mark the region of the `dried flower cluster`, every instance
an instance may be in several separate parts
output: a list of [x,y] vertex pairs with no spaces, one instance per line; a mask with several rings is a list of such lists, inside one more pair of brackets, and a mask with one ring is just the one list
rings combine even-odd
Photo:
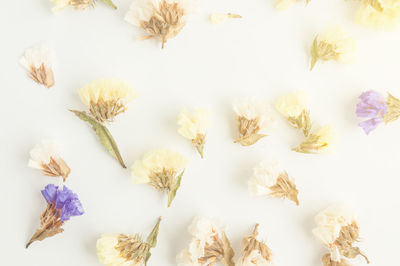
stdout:
[[279,112],[286,117],[290,124],[294,127],[302,130],[305,140],[297,147],[292,150],[302,153],[308,153],[312,154],[331,151],[336,141],[336,131],[332,126],[328,125],[319,128],[315,130],[312,130],[312,125],[308,110],[306,108],[306,95],[302,92],[295,92],[283,96],[276,102],[276,107]]
[[168,193],[168,206],[169,208],[180,186],[182,177],[185,169],[188,162],[187,159],[178,153],[167,149],[163,150],[157,150],[151,151],[145,154],[142,160],[137,160],[132,166],[132,180],[134,184],[141,184],[148,183],[159,191]]
[[360,24],[373,27],[384,28],[389,28],[397,24],[400,20],[400,0],[358,0],[361,2],[361,6],[358,11],[356,15],[356,21]]
[[322,34],[316,36],[313,42],[311,49],[311,64],[310,69],[312,70],[317,62],[320,60],[325,61],[330,61],[332,60],[347,64],[353,62],[355,58],[355,43],[354,39],[344,32],[340,26],[336,25],[329,25]]
[[48,88],[52,87],[55,83],[54,78],[54,74],[52,68],[54,57],[54,53],[47,47],[43,45],[39,45],[33,47],[26,50],[24,54],[20,60],[20,63],[28,72],[29,77],[37,83],[43,85]]
[[379,92],[372,90],[362,93],[359,97],[360,101],[357,105],[356,110],[356,116],[369,119],[358,124],[364,131],[368,135],[372,131],[377,128],[377,126],[383,122],[387,123],[395,121],[400,117],[400,100],[390,94],[388,94],[386,98]]
[[42,143],[35,146],[30,152],[30,159],[28,163],[28,166],[36,169],[40,169],[44,175],[54,177],[62,177],[63,181],[65,182],[70,173],[70,169],[64,160],[60,157],[56,151],[56,144],[51,141],[42,141]]
[[53,12],[57,12],[62,10],[70,6],[76,9],[80,9],[83,10],[89,7],[94,7],[97,1],[99,1],[103,2],[111,7],[117,10],[117,6],[112,2],[112,0],[51,0],[55,5],[53,8]]
[[311,2],[311,0],[277,0],[275,4],[275,8],[279,10],[286,10],[294,4],[298,2],[305,2],[307,4]]
[[127,103],[136,98],[138,94],[127,82],[116,79],[99,79],[101,80],[94,81],[82,88],[78,92],[82,101],[89,109],[89,114],[83,111],[70,110],[82,120],[90,124],[99,138],[101,143],[109,152],[120,163],[123,168],[126,168],[125,164],[120,153],[117,145],[113,137],[104,124],[106,122],[110,122],[114,121],[115,117],[127,110]]
[[364,257],[369,264],[368,259],[361,251],[358,247],[353,247],[354,243],[358,241],[359,235],[359,227],[353,211],[342,205],[333,205],[319,213],[315,218],[317,226],[313,231],[313,233],[328,249],[330,253],[325,255],[323,259],[324,266],[348,265],[346,259],[351,259],[360,255]]
[[299,205],[298,195],[298,191],[295,184],[293,179],[289,178],[289,174],[281,168],[278,161],[271,159],[261,162],[259,165],[253,169],[253,176],[249,179],[248,184],[249,191],[252,195],[263,196],[268,196],[278,198],[285,198],[290,200],[296,203],[296,205]]
[[218,24],[224,22],[229,19],[233,19],[242,18],[242,16],[238,14],[226,13],[214,13],[210,15],[210,22],[213,24]]
[[271,251],[269,247],[262,241],[258,240],[258,229],[259,225],[257,224],[254,229],[251,235],[248,236],[243,239],[243,246],[242,253],[235,266],[273,266],[272,259]]
[[236,100],[234,103],[233,108],[236,114],[238,123],[238,129],[239,137],[235,141],[235,143],[239,143],[243,146],[249,146],[254,144],[262,138],[268,135],[262,133],[273,128],[275,124],[275,118],[271,110],[268,105],[264,103],[253,98],[244,98],[246,99]]
[[234,266],[233,258],[234,256],[234,252],[228,239],[224,231],[224,227],[217,221],[208,218],[196,217],[193,221],[188,230],[192,237],[191,241],[188,248],[183,250],[177,257],[177,266],[197,266],[214,265],[219,262],[226,266]]
[[97,241],[97,253],[100,263],[109,266],[123,265],[130,266],[139,266],[146,265],[151,255],[150,250],[156,246],[161,218],[160,216],[157,223],[145,241],[143,241],[139,234],[131,235],[117,234],[119,235],[106,234],[101,236]]
[[208,129],[210,126],[210,116],[209,112],[204,109],[200,108],[196,108],[191,115],[186,109],[182,111],[179,115],[178,120],[178,125],[181,127],[177,130],[182,136],[190,140],[197,150],[202,158],[205,157],[203,153]]
[[41,223],[40,228],[34,234],[30,240],[26,245],[27,249],[34,241],[41,241],[47,238],[63,232],[62,225],[72,217],[82,215],[84,212],[82,205],[77,195],[70,190],[65,186],[61,190],[59,187],[52,184],[48,184],[41,192],[43,196],[47,202],[47,207],[41,216]]
[[186,18],[188,14],[192,13],[195,7],[195,3],[194,0],[134,0],[130,7],[130,9],[125,16],[125,20],[131,24],[140,28],[145,31],[148,35],[140,38],[142,40],[154,38],[159,40],[162,44],[162,48],[164,48],[165,43],[170,39],[178,35],[178,34],[186,24]]

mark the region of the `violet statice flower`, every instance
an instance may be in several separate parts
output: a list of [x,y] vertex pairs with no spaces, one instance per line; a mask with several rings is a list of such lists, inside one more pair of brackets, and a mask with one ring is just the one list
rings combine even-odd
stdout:
[[359,97],[360,101],[357,105],[356,110],[356,116],[364,118],[370,118],[364,121],[359,124],[367,135],[373,130],[381,123],[384,121],[383,118],[387,111],[387,107],[385,98],[379,93],[373,90],[362,93]]
[[41,228],[36,231],[26,246],[27,247],[35,241],[41,241],[47,238],[63,232],[64,230],[62,227],[65,221],[69,220],[73,216],[81,216],[84,212],[82,205],[77,195],[65,186],[61,190],[59,187],[52,184],[48,184],[41,192],[48,204],[47,207],[41,216]]

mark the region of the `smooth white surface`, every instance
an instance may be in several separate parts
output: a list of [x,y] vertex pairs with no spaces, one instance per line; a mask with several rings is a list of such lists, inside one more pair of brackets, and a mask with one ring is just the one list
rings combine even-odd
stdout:
[[[203,0],[197,15],[193,16],[178,37],[169,41],[163,51],[155,41],[136,41],[134,29],[122,19],[130,4],[129,0],[114,0],[119,8],[116,12],[100,3],[96,9],[82,12],[66,10],[56,15],[52,14],[50,1],[42,0],[3,1],[0,10],[1,40],[0,73],[2,92],[1,114],[2,120],[0,161],[1,229],[1,265],[81,265],[85,266],[98,265],[95,248],[96,240],[102,233],[148,233],[159,215],[163,216],[158,245],[149,261],[150,266],[176,265],[175,255],[189,243],[187,227],[195,215],[215,216],[228,225],[228,234],[238,255],[242,237],[249,233],[256,222],[260,223],[266,242],[272,249],[276,266],[318,266],[325,249],[311,234],[314,214],[332,203],[343,202],[357,210],[361,228],[360,246],[369,257],[373,266],[398,265],[399,217],[399,179],[400,121],[380,128],[367,137],[358,126],[354,111],[358,95],[368,89],[387,91],[400,98],[400,31],[381,32],[363,28],[353,22],[356,3],[339,0],[314,1],[305,9],[301,3],[284,12],[275,11],[269,0]],[[141,93],[141,97],[130,104],[130,109],[109,126],[119,145],[126,163],[130,165],[147,151],[154,148],[171,148],[186,155],[191,160],[172,208],[166,209],[166,197],[148,186],[131,184],[129,171],[121,168],[104,150],[89,127],[67,110],[84,108],[75,90],[94,79],[114,76],[128,80]],[[244,96],[258,96],[273,104],[280,95],[298,89],[309,91],[312,120],[318,124],[333,123],[337,128],[340,136],[336,155],[302,155],[289,150],[301,141],[302,136],[279,115],[277,131],[254,146],[245,148],[233,143],[236,133],[236,126],[231,104],[234,98]],[[46,184],[57,181],[27,167],[29,149],[43,139],[55,139],[64,146],[61,154],[73,170],[66,184],[79,195],[86,211],[85,215],[73,218],[67,223],[63,234],[34,244],[26,251],[24,245],[39,225],[39,216],[46,205],[39,192]],[[287,201],[251,197],[247,190],[246,182],[256,164],[268,155],[277,156],[290,175],[294,177],[300,191],[300,208]],[[334,63],[317,64],[313,72],[309,72],[309,47],[315,35],[329,22],[341,23],[357,40],[358,59],[351,67]],[[201,160],[188,141],[177,134],[176,117],[183,107],[205,106],[213,113],[213,122],[205,150],[205,159]],[[49,90],[34,83],[17,63],[26,48],[44,41],[56,51],[57,63],[55,68],[56,86]],[[208,23],[208,15],[213,12],[240,13],[244,18],[217,25]],[[365,261],[358,257],[353,264],[364,265]]]

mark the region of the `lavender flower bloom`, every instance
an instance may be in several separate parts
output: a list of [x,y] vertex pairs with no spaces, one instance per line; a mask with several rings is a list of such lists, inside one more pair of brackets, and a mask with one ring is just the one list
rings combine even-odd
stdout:
[[359,98],[361,101],[357,104],[356,113],[357,117],[370,118],[364,121],[359,124],[367,135],[373,130],[381,123],[383,122],[384,115],[386,114],[388,108],[387,107],[385,99],[381,94],[375,91],[371,90],[365,92],[361,94]]
[[67,221],[70,217],[75,216],[81,216],[84,212],[81,202],[79,200],[78,196],[65,186],[60,190],[57,188],[59,187],[52,184],[50,184],[45,187],[45,189],[41,191],[43,196],[49,204],[55,204],[56,209],[61,210],[61,214],[60,219],[63,222]]

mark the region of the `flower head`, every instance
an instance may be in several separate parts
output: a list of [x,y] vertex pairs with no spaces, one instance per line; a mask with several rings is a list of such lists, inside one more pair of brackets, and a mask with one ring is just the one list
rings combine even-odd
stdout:
[[342,30],[340,26],[334,25],[329,25],[322,34],[316,36],[312,45],[311,50],[312,61],[311,62],[311,70],[313,69],[318,60],[327,61],[334,60],[343,63],[350,63],[354,61],[355,55],[355,41],[347,33]]
[[195,4],[195,0],[134,0],[130,7],[130,9],[125,16],[125,20],[131,24],[144,30],[148,35],[141,39],[147,39],[154,38],[159,39],[162,43],[162,48],[163,48],[168,39],[175,37],[182,29],[186,24],[186,16],[193,11]]
[[[52,10],[53,12],[57,12],[62,10],[69,6],[74,7],[72,8],[84,10],[89,7],[94,7],[95,3],[96,5],[96,0],[51,0],[55,5]],[[115,9],[117,9],[117,7],[113,4],[112,0],[99,0],[101,1]]]
[[267,195],[272,197],[281,198],[286,198],[293,201],[299,206],[298,195],[298,191],[295,184],[293,179],[290,179],[287,173],[280,166],[277,160],[270,159],[262,162],[256,167],[253,170],[253,176],[249,179],[248,184],[249,192],[253,195],[262,196]]
[[168,191],[168,207],[171,204],[179,188],[182,176],[188,162],[187,159],[178,153],[167,149],[164,150],[156,150],[146,153],[142,160],[137,160],[132,166],[132,180],[134,184],[148,183],[152,186],[160,191]]
[[254,229],[253,233],[243,239],[243,247],[241,256],[238,260],[236,264],[238,266],[273,266],[271,258],[271,252],[268,246],[262,241],[258,240],[258,223]]
[[253,98],[244,98],[246,99],[236,100],[234,103],[233,108],[236,114],[238,122],[238,128],[239,136],[235,143],[239,143],[243,146],[248,146],[256,143],[256,142],[267,135],[264,134],[260,134],[260,132],[272,129],[275,124],[275,118],[273,114],[272,116],[272,111],[267,104],[264,103]]
[[128,235],[120,234],[116,235],[108,234],[102,235],[97,241],[96,247],[98,259],[102,264],[110,266],[140,266],[145,265],[151,256],[150,249],[156,246],[157,239],[161,217],[160,218],[145,242],[138,234],[134,235]]
[[400,21],[400,1],[396,0],[360,0],[361,6],[358,11],[356,15],[356,20],[359,24],[373,27],[388,28],[393,26]]
[[388,109],[386,103],[385,98],[379,93],[375,91],[371,90],[361,94],[359,98],[361,102],[357,103],[356,114],[359,117],[367,118],[369,119],[360,123],[359,122],[359,126],[363,128],[364,131],[367,135],[373,130],[381,123],[384,121],[384,117]]
[[194,110],[193,115],[189,113],[186,109],[182,111],[179,115],[178,120],[178,125],[181,127],[177,130],[182,136],[190,140],[196,148],[200,154],[203,159],[203,150],[207,133],[207,131],[210,126],[210,116],[209,112],[204,109],[198,108]]
[[343,257],[348,258],[354,258],[359,255],[361,255],[369,262],[366,256],[362,253],[358,247],[353,247],[354,242],[358,242],[359,232],[358,223],[352,210],[342,205],[332,205],[318,214],[315,219],[317,226],[313,231],[313,234],[330,250],[330,260],[337,262],[341,262]]
[[297,91],[283,96],[278,100],[276,104],[276,108],[281,114],[287,118],[290,124],[294,127],[302,130],[304,135],[308,136],[309,132],[311,129],[311,123],[309,113],[308,109],[307,111],[308,96],[305,92],[301,91]]
[[70,172],[70,169],[66,163],[58,154],[55,147],[55,143],[50,141],[42,141],[42,143],[35,146],[30,152],[30,158],[27,166],[34,168],[42,170],[43,174],[47,176],[58,177],[62,177],[65,182]]
[[127,82],[116,79],[101,79],[92,82],[82,88],[78,92],[83,103],[89,107],[90,114],[99,122],[102,123],[106,121],[113,121],[114,118],[127,110],[127,104],[138,96],[138,94]]
[[242,16],[237,14],[227,13],[214,13],[210,15],[210,22],[213,24],[218,24],[224,22],[229,19],[236,18],[242,18]]
[[48,184],[41,192],[43,196],[48,204],[46,209],[41,216],[41,228],[36,231],[26,246],[27,248],[35,241],[41,241],[47,238],[63,232],[62,225],[72,217],[82,215],[84,212],[82,205],[77,195],[65,186],[61,190],[59,187],[52,184]]
[[324,152],[328,152],[332,151],[335,144],[337,140],[337,134],[335,129],[332,125],[328,125],[320,128],[314,132],[310,133],[302,143],[297,147],[292,150],[302,153],[307,153],[314,154]]
[[[294,4],[294,3],[299,2],[305,1],[303,0],[277,0],[275,4],[275,8],[279,10],[286,10]],[[312,0],[305,0],[306,4],[307,4]]]
[[189,232],[192,236],[192,240],[188,248],[184,249],[177,257],[177,262],[178,266],[190,266],[213,265],[219,261],[223,262],[224,265],[231,266],[235,265],[232,261],[234,254],[229,241],[224,231],[224,227],[217,221],[212,219],[197,216],[189,227]]
[[29,77],[37,83],[43,85],[48,88],[53,87],[55,82],[54,77],[52,66],[54,58],[54,53],[47,47],[42,45],[38,45],[30,48],[25,51],[24,55],[20,58],[20,63],[28,72]]

